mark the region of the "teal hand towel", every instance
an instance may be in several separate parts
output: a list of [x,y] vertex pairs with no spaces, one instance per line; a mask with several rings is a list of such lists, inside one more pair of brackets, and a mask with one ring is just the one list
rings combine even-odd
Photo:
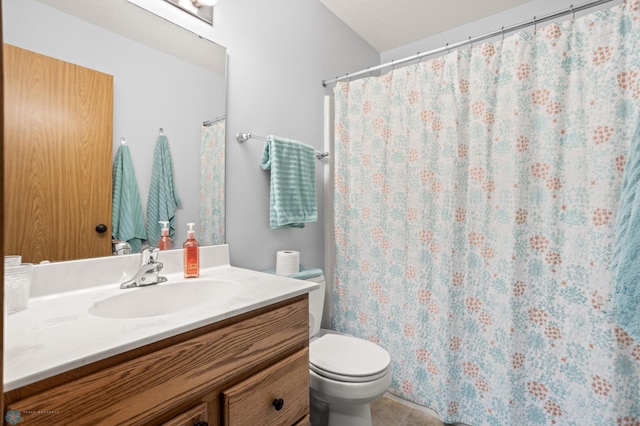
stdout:
[[144,217],[138,188],[130,153],[129,147],[125,145],[121,145],[118,149],[114,160],[112,174],[113,183],[112,194],[112,235],[115,240],[127,241],[130,245],[133,253],[137,253],[141,251],[142,241],[146,239],[146,231],[144,223]]
[[[308,268],[301,264],[299,268],[299,272],[289,275],[287,277],[303,280],[305,280],[318,277],[323,274],[323,270],[318,268]],[[276,269],[275,268],[264,271],[266,273],[272,274],[276,274]]]
[[270,170],[270,228],[275,229],[291,227],[301,228],[305,226],[305,222],[317,222],[316,190],[315,185],[315,148],[297,141],[273,136],[269,136],[263,150],[261,165],[263,170]]
[[175,239],[175,210],[181,204],[175,187],[172,161],[167,137],[164,135],[160,135],[156,143],[152,168],[152,174],[147,206],[147,240],[152,247],[157,247],[161,234],[161,226],[158,221],[169,221],[169,234],[172,239]]
[[622,188],[616,223],[616,236],[612,270],[616,282],[613,311],[614,317],[621,327],[632,337],[637,341],[640,341],[640,126],[639,124],[630,146],[627,164],[625,168]]

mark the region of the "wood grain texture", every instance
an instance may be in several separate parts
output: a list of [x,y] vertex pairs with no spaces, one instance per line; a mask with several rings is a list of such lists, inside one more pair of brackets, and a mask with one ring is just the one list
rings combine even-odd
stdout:
[[301,419],[298,423],[295,424],[295,426],[311,426],[310,417],[310,415],[306,415],[305,417]]
[[155,425],[161,423],[155,420],[190,401],[201,399],[206,395],[242,379],[298,350],[301,344],[308,348],[308,306],[306,296],[261,314],[122,363],[71,381],[61,377],[63,384],[14,402],[5,401],[8,409],[15,409],[26,413],[37,412],[33,415],[24,415],[21,424],[126,425],[148,424],[153,417]]
[[5,98],[5,203],[4,234],[5,252],[13,254],[21,254],[24,262],[57,261],[111,255],[111,233],[97,234],[94,228],[101,222],[111,228],[111,206],[113,110],[113,77],[109,75],[10,45],[4,44]]
[[193,426],[197,422],[204,421],[208,423],[210,422],[209,417],[207,403],[202,403],[191,409],[186,411],[179,415],[166,422],[162,423],[162,426]]
[[[3,54],[0,58],[0,98],[2,101],[0,104],[0,176],[4,176],[4,78],[4,61]],[[0,306],[0,383],[4,383],[4,332],[4,302]],[[4,178],[3,182],[0,186],[0,223],[4,224]],[[0,226],[0,251],[4,252],[4,226]],[[2,6],[0,3],[0,43],[3,43],[2,14]],[[4,300],[4,284],[0,289],[0,300]],[[0,401],[0,413],[4,414],[4,401]],[[4,275],[4,261],[0,269]]]
[[[222,392],[224,408],[223,423],[226,426],[260,425],[265,426],[291,426],[309,412],[309,357],[308,348],[305,349]],[[283,403],[281,410],[276,410],[272,402],[277,399],[281,399]]]

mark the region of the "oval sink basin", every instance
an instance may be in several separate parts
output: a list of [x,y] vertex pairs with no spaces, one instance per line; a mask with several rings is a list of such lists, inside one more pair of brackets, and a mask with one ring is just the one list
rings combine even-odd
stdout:
[[206,305],[221,306],[232,296],[240,292],[238,284],[230,281],[218,280],[200,280],[194,281],[186,280],[169,284],[165,283],[130,289],[123,289],[122,293],[96,302],[89,308],[89,313],[95,316],[107,318],[140,318],[166,315]]

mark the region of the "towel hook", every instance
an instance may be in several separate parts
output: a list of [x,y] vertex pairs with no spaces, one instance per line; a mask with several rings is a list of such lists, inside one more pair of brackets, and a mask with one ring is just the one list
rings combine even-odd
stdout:
[[162,127],[160,127],[159,130],[159,134],[160,136],[164,136],[164,132]]
[[121,137],[121,145],[125,145],[126,143],[126,141],[124,137]]

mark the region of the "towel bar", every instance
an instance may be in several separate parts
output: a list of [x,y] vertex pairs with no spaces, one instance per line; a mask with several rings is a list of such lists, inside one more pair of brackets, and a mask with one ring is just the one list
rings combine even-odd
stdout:
[[[251,133],[238,133],[236,136],[236,140],[240,143],[246,142],[247,140],[252,139],[261,140],[266,142],[267,138],[263,136],[255,135]],[[315,151],[315,155],[318,160],[325,159],[323,158],[329,157],[329,153],[327,152],[323,152]]]

